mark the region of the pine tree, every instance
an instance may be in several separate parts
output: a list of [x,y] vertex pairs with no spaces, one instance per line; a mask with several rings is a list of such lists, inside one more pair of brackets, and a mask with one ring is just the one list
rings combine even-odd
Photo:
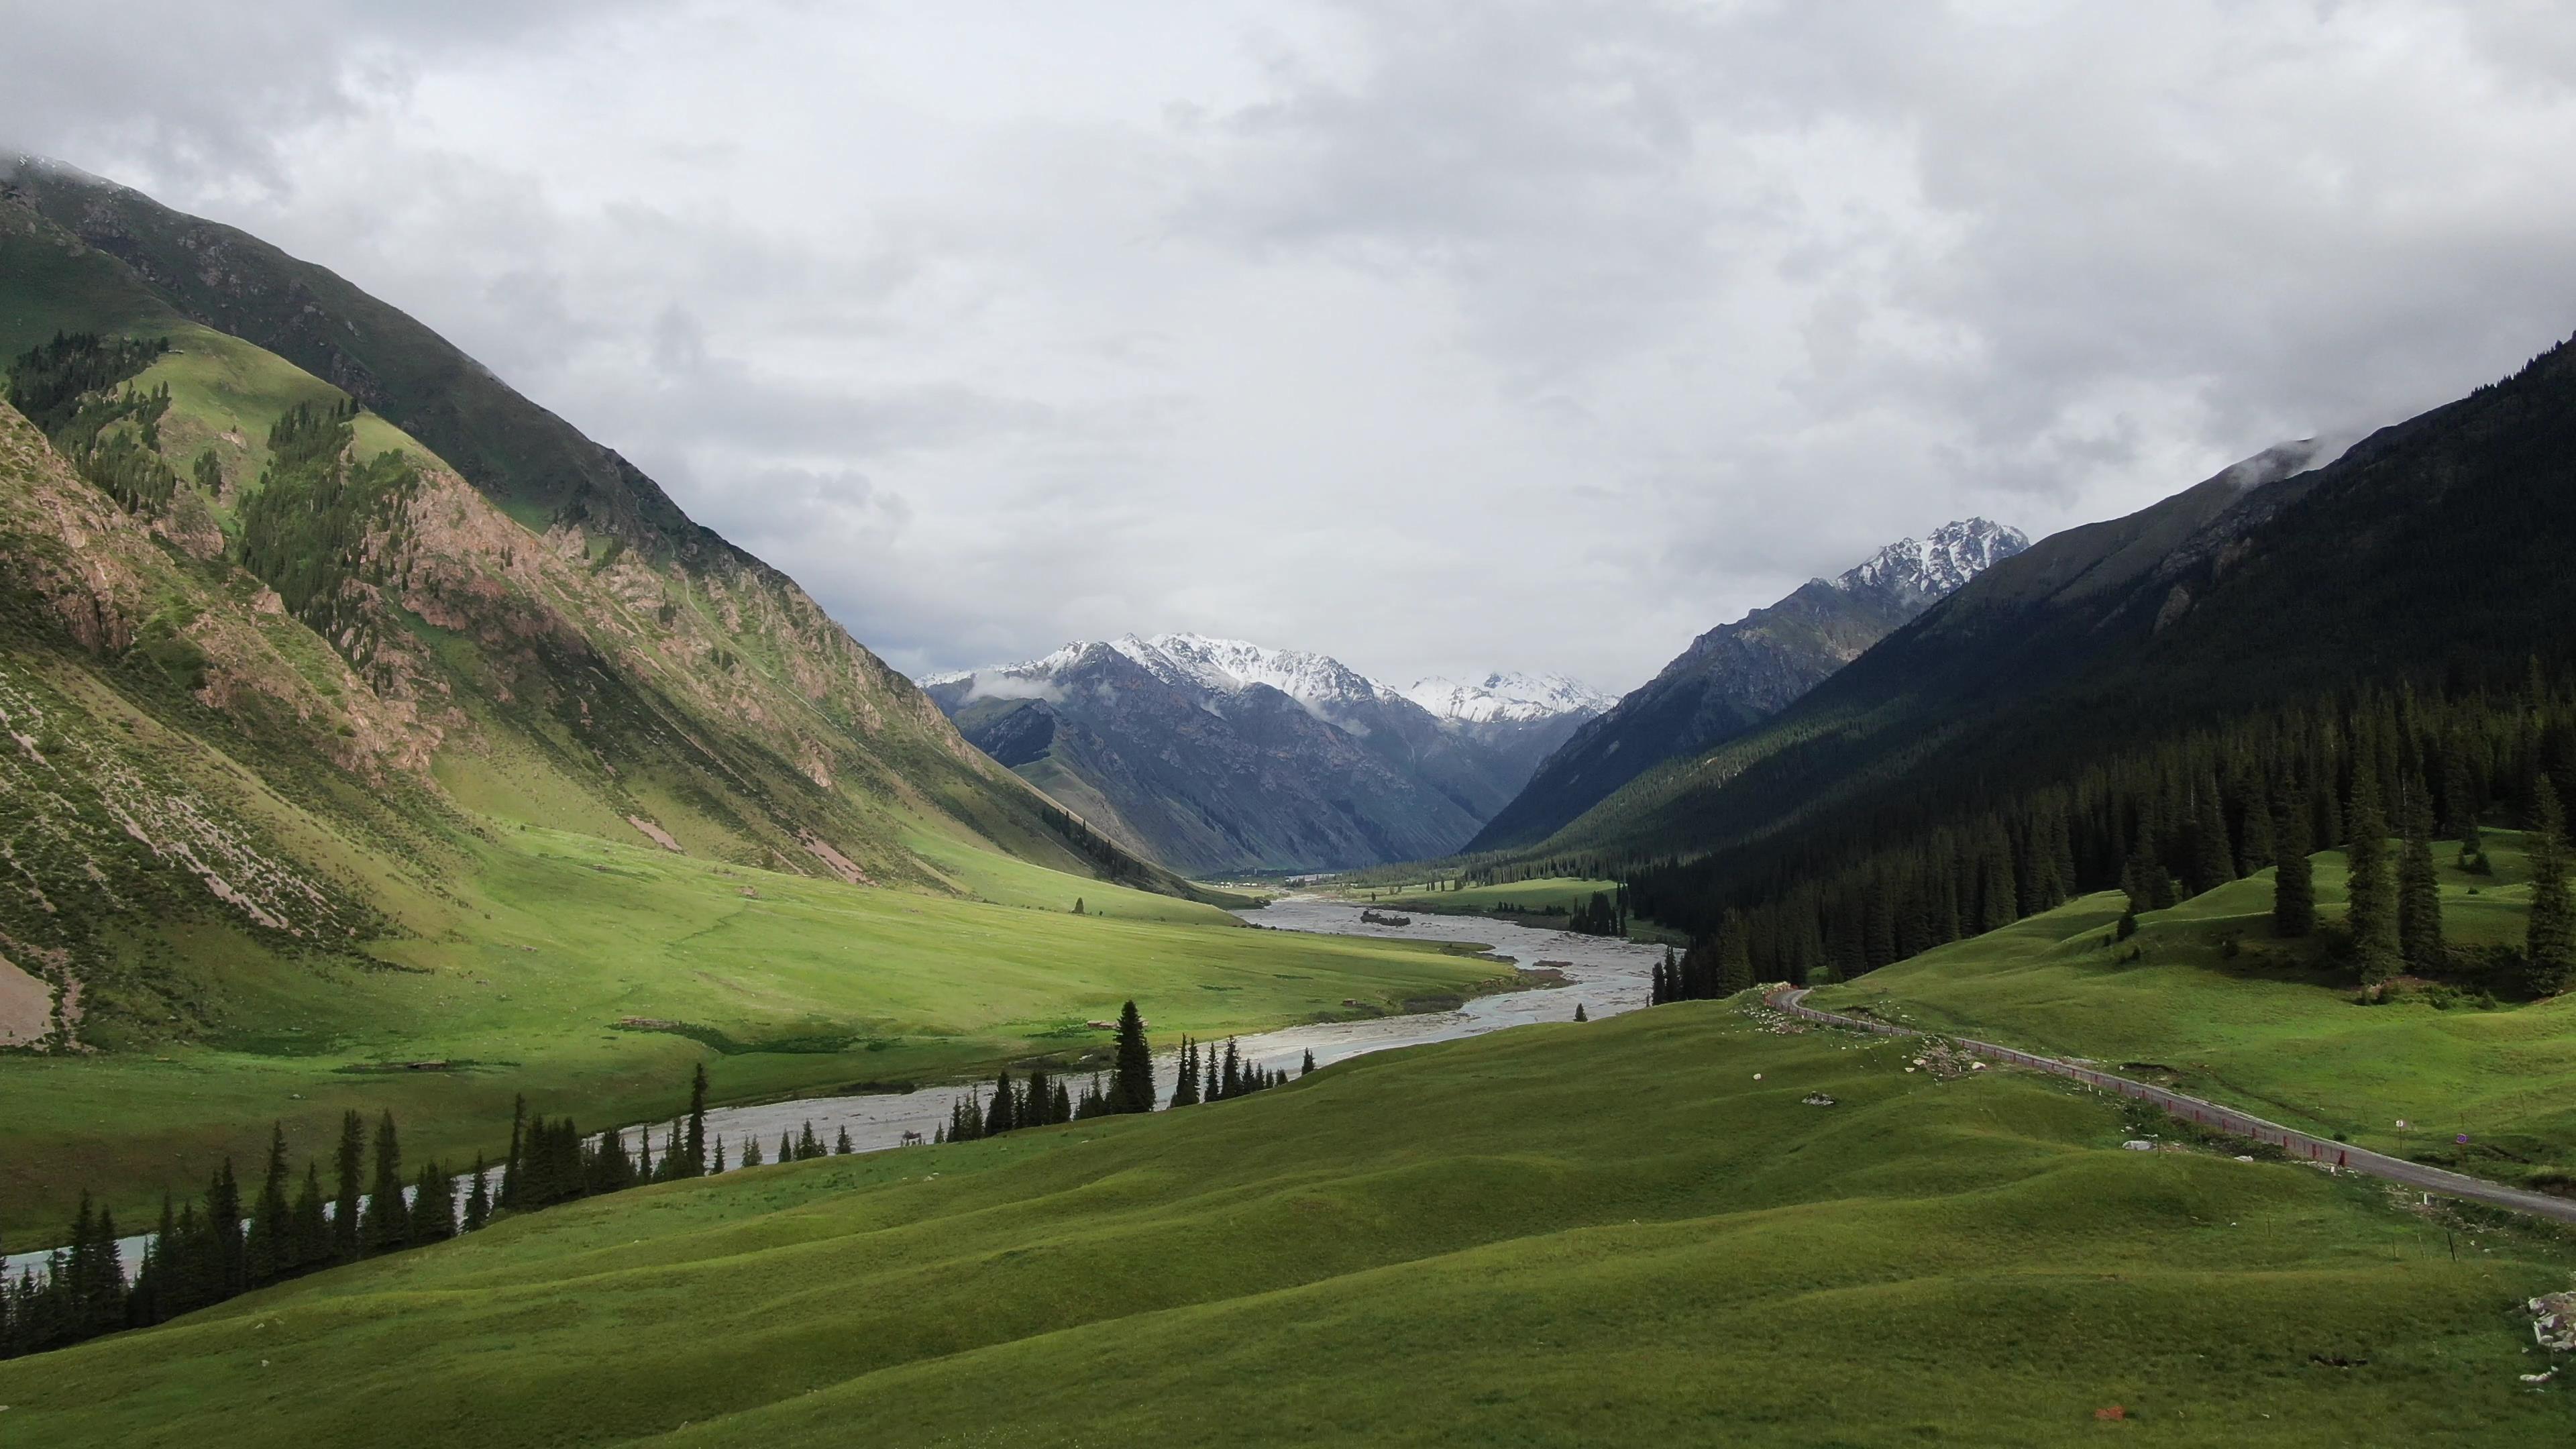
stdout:
[[365,1149],[365,1134],[363,1121],[354,1109],[345,1113],[336,1155],[337,1184],[332,1225],[333,1246],[337,1256],[345,1260],[358,1257],[362,1240],[360,1235],[361,1179]]
[[272,1142],[245,1247],[248,1283],[255,1285],[275,1280],[293,1267],[291,1206],[288,1197],[289,1167],[282,1123],[273,1123]]
[[740,1165],[746,1169],[763,1165],[760,1146],[756,1135],[748,1135],[746,1142]]
[[797,1160],[795,1146],[786,1130],[782,1129],[777,1148],[776,1162],[783,1164]]
[[1221,1088],[1219,1096],[1227,1100],[1240,1095],[1249,1089],[1242,1068],[1242,1064],[1235,1038],[1228,1037],[1221,1069]]
[[1312,1049],[1307,1049],[1303,1055],[1300,1072],[1301,1076],[1313,1073],[1318,1068]]
[[2242,817],[2239,877],[2252,875],[2276,863],[2273,817],[2274,813],[2269,797],[2258,791],[2247,791]]
[[2375,986],[2394,974],[2401,960],[2398,946],[2396,884],[2389,870],[2386,846],[2387,827],[2380,802],[2375,769],[2365,760],[2357,760],[2351,798],[2346,809],[2349,906],[2347,916],[2359,977],[2364,985]]
[[822,1144],[814,1132],[810,1119],[804,1122],[796,1146],[795,1160],[802,1161],[815,1159],[825,1155]]
[[2275,935],[2293,938],[2307,935],[2314,929],[2315,915],[2313,864],[2309,855],[2310,838],[2308,831],[2311,812],[2298,792],[2284,788],[2274,805],[2278,813],[2273,924]]
[[2409,790],[2402,806],[2401,841],[2397,865],[2397,905],[2399,946],[2408,971],[2431,977],[2447,969],[2439,887],[2430,844],[2433,827],[2430,807],[2421,790]]
[[838,1129],[833,1155],[854,1155],[855,1149],[846,1124],[842,1124]]
[[[1588,1022],[1588,1017],[1584,1004],[1578,1001],[1573,1018],[1574,1022]],[[1311,1070],[1312,1058],[1309,1052],[1308,1059],[1308,1069]]]
[[706,1125],[708,1078],[704,1065],[700,1064],[693,1069],[686,1143],[686,1157],[681,1176],[704,1176],[707,1170]]
[[382,1114],[376,1133],[374,1148],[375,1166],[372,1189],[366,1204],[363,1237],[367,1252],[374,1253],[402,1248],[409,1239],[409,1216],[400,1169],[400,1151],[393,1118],[388,1110]]
[[1016,1090],[1007,1070],[997,1073],[994,1096],[982,1115],[982,1128],[984,1136],[998,1136],[1016,1129],[1020,1125],[1016,1119],[1018,1102]]
[[651,1183],[660,1181],[652,1155],[650,1128],[649,1123],[639,1127],[638,1132],[639,1139],[635,1167],[635,1180],[640,1183]]
[[2235,879],[2234,856],[2220,809],[2218,791],[2213,780],[2196,784],[2192,829],[2193,841],[2190,888],[2191,894],[2199,895]]
[[210,1181],[205,1197],[211,1278],[217,1298],[228,1298],[244,1291],[249,1287],[242,1217],[242,1202],[232,1162],[227,1157]]
[[1121,1113],[1152,1112],[1156,1098],[1150,1048],[1141,1016],[1134,1002],[1130,1000],[1124,1004],[1119,1020],[1116,1051],[1110,1094],[1113,1111]]
[[491,1212],[491,1203],[487,1185],[488,1167],[484,1158],[478,1153],[474,1166],[462,1220],[462,1230],[469,1233],[480,1230],[488,1223]]
[[1730,908],[1721,919],[1716,949],[1714,996],[1731,996],[1755,985],[1748,930],[1742,913]]
[[2563,805],[2550,777],[2545,772],[2536,777],[2533,790],[2535,823],[2525,842],[2532,878],[2531,904],[2528,918],[2526,951],[2531,988],[2540,995],[2553,995],[2576,983],[2576,908],[2572,908],[2567,883],[2566,824]]
[[446,1240],[455,1236],[457,1229],[452,1178],[433,1163],[425,1163],[415,1185],[411,1208],[411,1241],[424,1244]]
[[316,1162],[308,1161],[307,1179],[297,1197],[293,1214],[293,1237],[292,1266],[299,1270],[328,1261],[334,1254],[335,1247],[332,1226],[327,1216]]
[[514,1096],[514,1109],[510,1138],[501,1180],[498,1206],[505,1208],[518,1208],[524,1205],[522,1201],[525,1173],[525,1100],[523,1095]]
[[1169,1105],[1175,1108],[1197,1104],[1200,1100],[1197,1044],[1185,1036],[1181,1053],[1176,1083]]
[[722,1135],[718,1134],[710,1150],[710,1173],[720,1174],[726,1171],[726,1149]]

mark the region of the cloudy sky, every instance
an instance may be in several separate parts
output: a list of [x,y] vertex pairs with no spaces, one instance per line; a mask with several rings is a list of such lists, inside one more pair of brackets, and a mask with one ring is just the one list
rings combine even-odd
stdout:
[[1630,688],[1702,629],[1947,519],[1979,512],[2039,533],[2135,508],[2277,440],[2395,419],[2460,394],[2576,330],[2576,19],[2563,5],[1719,3],[608,3],[0,0],[0,140],[103,173],[317,259],[414,314],[660,479],[696,516],[798,576],[861,638],[912,671],[1027,657],[1066,639],[1183,628],[1325,650],[1387,679],[1517,666]]

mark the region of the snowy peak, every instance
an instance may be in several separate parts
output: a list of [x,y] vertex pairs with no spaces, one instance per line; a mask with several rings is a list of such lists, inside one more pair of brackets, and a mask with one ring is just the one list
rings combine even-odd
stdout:
[[1433,676],[1401,691],[1360,673],[1327,655],[1177,631],[1144,637],[1131,634],[1109,642],[1072,641],[1039,660],[929,676],[917,681],[926,688],[965,685],[964,698],[1060,698],[1062,678],[1095,650],[1114,651],[1163,682],[1199,698],[1210,707],[1259,685],[1277,689],[1318,717],[1347,729],[1366,732],[1358,717],[1380,706],[1417,707],[1439,721],[1464,724],[1523,723],[1600,713],[1614,701],[1563,675],[1496,671],[1470,683]]
[[1275,649],[1239,640],[1213,638],[1185,632],[1160,634],[1144,639],[1131,634],[1110,645],[1165,682],[1233,695],[1258,684],[1276,689],[1317,712],[1393,697],[1394,692],[1330,657],[1305,651]]
[[1592,715],[1606,710],[1615,701],[1579,682],[1556,674],[1530,675],[1514,671],[1490,673],[1477,682],[1463,683],[1436,676],[1418,680],[1402,694],[1437,718],[1472,723],[1536,721],[1572,714]]
[[1992,564],[2028,549],[2030,541],[2021,531],[1980,517],[1945,524],[1925,539],[1903,538],[1831,582],[1846,592],[1872,589],[1936,599],[1949,595]]

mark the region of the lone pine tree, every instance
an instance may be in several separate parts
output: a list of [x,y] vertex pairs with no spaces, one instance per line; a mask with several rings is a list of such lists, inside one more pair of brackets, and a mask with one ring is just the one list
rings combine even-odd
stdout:
[[1135,1003],[1130,1000],[1124,1003],[1119,1019],[1115,1060],[1110,1090],[1111,1110],[1120,1113],[1140,1113],[1153,1111],[1155,1096],[1150,1049],[1141,1016]]

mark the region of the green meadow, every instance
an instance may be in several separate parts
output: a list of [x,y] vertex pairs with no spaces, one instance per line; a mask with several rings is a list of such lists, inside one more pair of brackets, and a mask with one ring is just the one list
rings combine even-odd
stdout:
[[1504,906],[1535,914],[1552,910],[1567,912],[1588,903],[1595,893],[1617,892],[1617,881],[1567,878],[1541,878],[1499,885],[1467,886],[1454,890],[1434,889],[1425,884],[1352,889],[1347,893],[1355,900],[1380,906],[1450,913],[1489,913]]
[[[2309,1130],[2514,1183],[2557,1188],[2576,1183],[2576,997],[2488,1006],[2449,991],[2399,990],[2388,1004],[2359,1004],[2349,981],[2310,968],[2301,944],[2272,937],[2269,870],[2142,917],[2132,941],[2113,940],[2123,897],[2101,892],[1985,936],[1953,944],[1816,994],[1817,1005],[1865,1008],[1894,1020],[2040,1050],[2093,1058]],[[2437,848],[2446,938],[2455,944],[2520,943],[2530,890],[2518,835],[2488,833],[2494,875],[2469,875]],[[2341,852],[2314,856],[2321,918],[2339,919],[2346,899]]]
[[441,902],[446,928],[370,943],[367,956],[284,959],[212,929],[187,953],[202,1012],[222,1025],[194,1039],[89,1056],[0,1055],[0,1227],[18,1244],[53,1240],[86,1185],[130,1222],[158,1204],[162,1190],[195,1191],[226,1152],[249,1171],[279,1120],[299,1157],[326,1147],[344,1109],[395,1112],[412,1155],[457,1163],[505,1148],[513,1096],[597,1126],[669,1116],[681,1105],[692,1066],[707,1063],[720,1099],[739,1101],[876,1084],[937,1084],[1024,1060],[1079,1061],[1106,1050],[1111,1034],[1086,1028],[1135,998],[1159,1037],[1211,1036],[1401,1008],[1404,1000],[1476,992],[1507,971],[1452,948],[1249,929],[1215,907],[1073,878],[927,834],[912,843],[947,876],[956,897],[851,886],[497,822],[477,840],[458,900]]
[[1907,1045],[1827,1031],[1772,1035],[1727,1003],[1697,1003],[1361,1058],[1261,1095],[1149,1117],[1098,1119],[980,1142],[762,1168],[506,1218],[480,1234],[268,1289],[172,1323],[0,1366],[11,1434],[50,1445],[1014,1444],[1731,1445],[2051,1444],[2120,1434],[2169,1445],[2537,1444],[2566,1436],[2566,1389],[2520,1382],[2539,1367],[2519,1301],[2568,1284],[2569,1244],[2523,1224],[2443,1224],[2398,1210],[2376,1184],[2207,1151],[2125,1152],[2122,1103],[2030,1074],[1907,1074]]

